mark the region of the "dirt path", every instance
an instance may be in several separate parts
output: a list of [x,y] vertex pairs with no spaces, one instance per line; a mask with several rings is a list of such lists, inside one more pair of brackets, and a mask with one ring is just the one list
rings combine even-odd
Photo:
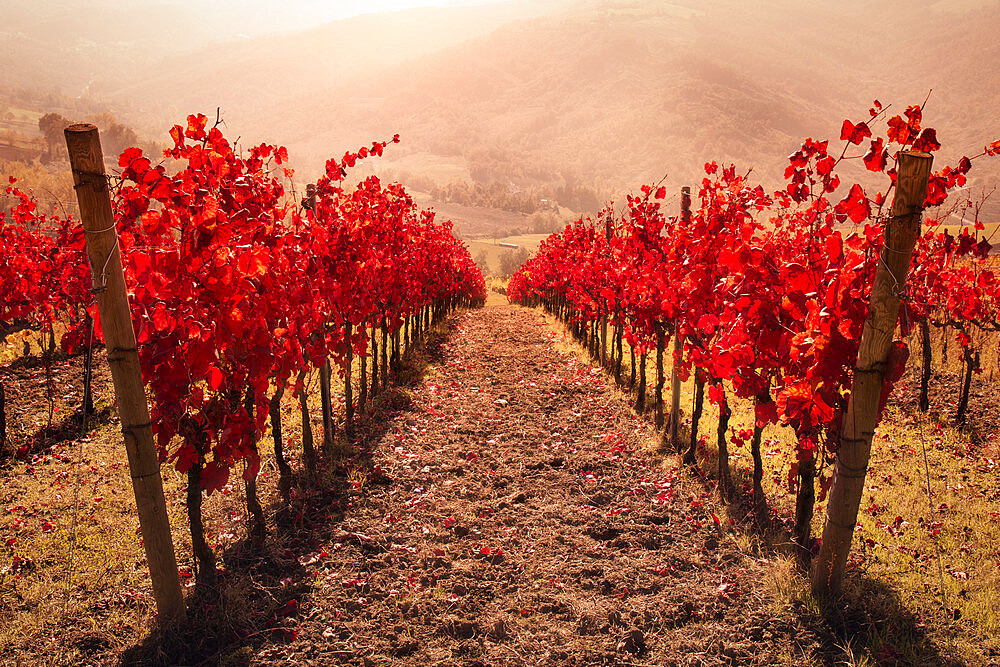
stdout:
[[649,452],[650,433],[600,371],[557,349],[558,334],[539,312],[505,305],[454,315],[449,333],[429,347],[430,364],[418,384],[368,444],[372,460],[347,477],[352,483],[328,535],[318,534],[297,575],[286,582],[290,589],[306,586],[298,602],[276,610],[285,641],[269,640],[251,659],[254,664],[466,664],[810,664],[820,650],[818,637],[786,611],[764,600],[768,567],[741,554],[734,537],[715,523],[711,501],[698,484],[682,481]]

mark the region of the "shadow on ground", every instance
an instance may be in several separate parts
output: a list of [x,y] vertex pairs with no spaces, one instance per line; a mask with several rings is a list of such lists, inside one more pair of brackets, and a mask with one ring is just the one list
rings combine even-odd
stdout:
[[315,481],[300,474],[293,480],[294,494],[290,509],[275,503],[265,510],[275,525],[261,546],[248,538],[236,543],[219,555],[221,566],[216,587],[199,587],[188,597],[187,614],[182,623],[158,627],[141,643],[125,651],[120,658],[120,665],[247,665],[263,644],[294,640],[296,631],[285,621],[297,614],[299,603],[309,596],[319,583],[309,577],[306,567],[324,556],[318,550],[338,533],[338,525],[351,510],[347,496],[353,480],[363,476],[369,484],[386,483],[372,464],[370,448],[394,425],[396,418],[410,408],[409,390],[421,382],[428,366],[441,360],[442,346],[452,332],[449,322],[430,330],[425,340],[402,356],[400,368],[390,378],[390,385],[369,402],[365,413],[348,433],[340,427],[335,441],[319,462]]
[[[822,664],[830,666],[865,664],[890,665],[932,665],[955,666],[965,664],[946,656],[925,630],[925,624],[907,606],[892,587],[859,571],[849,572],[840,598],[823,604],[813,598],[808,590],[808,576],[801,570],[788,572],[787,589],[790,603],[804,626],[810,629],[823,644],[824,652],[818,657]],[[794,540],[792,519],[781,515],[764,503],[762,510],[757,511],[752,492],[752,482],[744,471],[734,468],[732,472],[734,489],[732,498],[725,505],[727,518],[732,521],[736,530],[748,538],[754,555],[770,559],[782,557],[803,567],[800,549]],[[668,425],[656,431],[660,437],[656,450],[660,457],[676,456],[681,469],[706,492],[716,495],[718,487],[718,456],[715,447],[702,442],[697,445],[697,464],[681,466],[680,457],[690,446],[691,424],[682,418],[677,434],[681,452],[667,437]],[[636,384],[624,372],[621,382],[615,383],[611,364],[604,364],[607,381],[617,387],[635,407]],[[974,389],[968,428],[974,431],[986,412],[975,408],[987,403]],[[640,413],[647,422],[653,424],[652,392],[647,386],[646,410]],[[943,383],[934,390],[940,393],[950,390],[957,397],[957,382]],[[916,404],[912,397],[902,402],[915,413]],[[599,360],[587,354],[588,363],[601,365]],[[706,421],[703,416],[701,430],[709,429],[711,420]],[[587,352],[584,343],[574,339],[582,352]]]

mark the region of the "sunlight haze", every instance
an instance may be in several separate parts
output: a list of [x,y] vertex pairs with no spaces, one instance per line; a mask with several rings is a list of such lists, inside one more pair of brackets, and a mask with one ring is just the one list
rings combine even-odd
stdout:
[[468,667],[1000,665],[1000,0],[0,0],[0,665]]

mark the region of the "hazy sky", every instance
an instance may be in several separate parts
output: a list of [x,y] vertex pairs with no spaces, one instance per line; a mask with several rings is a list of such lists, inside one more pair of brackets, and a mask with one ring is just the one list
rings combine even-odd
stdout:
[[[220,14],[230,14],[246,31],[257,32],[280,31],[307,28],[320,24],[361,14],[396,11],[420,7],[486,4],[494,0],[282,0],[278,2],[271,0],[209,0],[201,5],[202,10],[214,10]],[[149,0],[153,4],[182,4],[190,6],[187,0]]]
[[65,30],[65,21],[71,16],[84,16],[99,11],[102,16],[118,13],[140,15],[143,8],[160,10],[157,15],[171,15],[198,22],[201,29],[209,25],[217,38],[228,39],[241,35],[247,36],[278,32],[297,31],[362,14],[398,11],[422,7],[442,7],[487,4],[500,0],[203,0],[195,4],[189,0],[47,0],[32,2],[21,0],[0,0],[0,36],[8,30],[33,32],[29,28],[56,23]]

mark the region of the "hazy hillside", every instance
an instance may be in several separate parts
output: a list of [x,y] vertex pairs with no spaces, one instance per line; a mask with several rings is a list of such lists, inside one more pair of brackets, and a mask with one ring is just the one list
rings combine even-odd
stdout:
[[[466,159],[473,176],[479,170],[515,181],[568,177],[620,189],[670,174],[669,181],[692,181],[705,159],[733,161],[756,168],[762,179],[778,179],[785,157],[806,136],[835,136],[845,114],[860,119],[874,97],[901,105],[921,102],[933,86],[927,117],[946,144],[944,159],[976,150],[999,129],[980,113],[997,99],[997,76],[977,66],[979,62],[1000,62],[1000,51],[993,34],[1000,21],[995,4],[986,12],[961,12],[927,3],[925,9],[900,16],[888,10],[861,23],[845,2],[837,5],[787,3],[784,10],[763,11],[747,2],[691,3],[703,9],[692,13],[650,2],[601,7],[508,25],[483,38],[425,57],[365,81],[363,94],[356,85],[334,86],[272,112],[265,125],[282,115],[292,127],[306,126],[309,112],[342,121],[310,136],[312,149],[324,150],[399,131],[407,149]],[[894,37],[886,36],[886,25],[895,25]]]
[[186,8],[155,3],[135,3],[128,5],[112,0],[95,0],[84,5],[73,0],[47,0],[43,3],[2,2],[3,21],[0,25],[0,84],[9,88],[26,87],[75,96],[84,94],[93,80],[99,77],[139,79],[154,64],[168,56],[187,51],[214,40],[212,23],[200,20],[193,4]]
[[343,124],[344,119],[324,114],[324,102],[333,93],[363,101],[382,93],[370,84],[381,73],[408,61],[476,38],[513,19],[534,16],[548,8],[569,4],[561,0],[546,3],[518,1],[477,6],[416,9],[385,14],[369,14],[330,23],[306,31],[269,35],[216,44],[165,61],[139,77],[99,77],[92,86],[93,92],[111,99],[133,100],[139,105],[137,123],[151,127],[193,112],[222,108],[228,124],[274,141],[290,142],[293,136],[305,143],[331,126]]
[[[998,0],[915,0],[902,7],[851,0],[840,2],[681,0],[672,4],[643,0],[616,2],[522,2],[419,10],[357,17],[301,32],[211,43],[211,28],[182,12],[165,16],[150,6],[132,18],[146,49],[137,55],[137,39],[122,43],[118,69],[94,73],[94,63],[78,56],[59,78],[92,76],[88,94],[108,101],[125,121],[159,135],[189,112],[222,109],[230,132],[248,141],[273,140],[288,146],[301,176],[314,177],[326,158],[374,139],[400,133],[404,142],[388,151],[381,168],[416,174],[440,183],[451,178],[509,181],[516,185],[584,185],[608,197],[666,175],[669,188],[699,181],[705,160],[734,161],[771,185],[779,185],[785,158],[807,136],[836,138],[843,117],[862,118],[874,97],[901,107],[922,101],[933,87],[926,117],[945,146],[939,165],[976,152],[1000,134],[992,109],[1000,95],[1000,75],[985,64],[1000,62]],[[0,75],[36,76],[32,67],[66,54],[40,53],[36,64],[18,52],[16,67],[0,58]],[[1000,166],[977,169],[980,184],[1000,181]],[[65,17],[48,19],[52,32],[69,31]],[[31,32],[22,16],[6,33]],[[80,55],[89,47],[79,38],[66,41]],[[94,11],[112,13],[114,5],[103,1]],[[105,42],[121,35],[104,32]]]

